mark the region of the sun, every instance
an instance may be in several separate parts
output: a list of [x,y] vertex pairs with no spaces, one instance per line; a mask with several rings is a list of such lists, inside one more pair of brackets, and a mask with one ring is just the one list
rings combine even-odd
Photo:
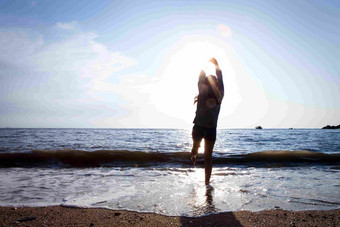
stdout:
[[167,63],[158,80],[150,90],[150,103],[160,112],[164,114],[191,124],[195,113],[194,97],[198,94],[197,81],[198,83],[198,76],[201,70],[205,70],[209,74],[215,74],[215,67],[207,62],[213,57],[215,57],[219,60],[223,61],[225,57],[224,51],[216,45],[208,41],[205,40],[201,41],[188,41],[170,51]]

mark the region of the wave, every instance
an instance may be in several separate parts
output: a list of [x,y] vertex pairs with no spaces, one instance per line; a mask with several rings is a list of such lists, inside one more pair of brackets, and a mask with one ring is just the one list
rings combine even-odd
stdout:
[[[0,153],[0,168],[19,167],[47,167],[76,168],[99,167],[144,167],[162,165],[175,165],[192,166],[189,152],[167,152],[169,153],[153,152],[130,151],[122,150],[99,150],[90,152],[79,150],[35,150],[28,153]],[[222,156],[226,154],[219,153],[218,157],[213,157],[213,161],[214,165],[220,165],[224,166],[231,165],[242,165],[264,167],[273,167],[294,166],[306,164],[327,165],[339,165],[340,157],[340,153],[333,154],[329,154],[307,151],[263,151],[246,154]],[[204,158],[202,153],[198,155],[197,165],[204,165]]]

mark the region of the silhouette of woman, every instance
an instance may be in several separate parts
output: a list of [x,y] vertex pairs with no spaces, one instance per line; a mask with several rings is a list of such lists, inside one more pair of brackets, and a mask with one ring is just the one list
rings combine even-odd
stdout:
[[197,101],[196,115],[193,122],[194,124],[192,131],[193,146],[191,153],[191,161],[195,164],[198,151],[200,144],[203,138],[205,141],[204,152],[205,174],[205,184],[209,185],[212,169],[212,155],[214,146],[216,139],[216,130],[218,117],[220,110],[221,103],[224,95],[224,87],[223,83],[222,74],[217,61],[214,57],[208,61],[215,65],[216,75],[217,76],[211,75],[206,76],[206,73],[202,70],[199,75],[198,86],[199,94],[195,98],[195,104]]

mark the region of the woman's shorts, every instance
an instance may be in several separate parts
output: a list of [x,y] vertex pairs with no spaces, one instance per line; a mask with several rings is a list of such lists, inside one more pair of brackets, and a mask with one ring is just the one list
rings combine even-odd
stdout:
[[203,138],[207,140],[214,141],[216,140],[216,128],[208,128],[199,126],[195,124],[193,127],[192,134],[192,138],[197,141],[201,141]]

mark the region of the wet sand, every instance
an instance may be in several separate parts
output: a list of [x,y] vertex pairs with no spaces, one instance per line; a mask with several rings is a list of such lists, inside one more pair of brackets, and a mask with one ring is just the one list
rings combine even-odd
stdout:
[[143,213],[118,210],[113,210],[97,208],[74,208],[58,206],[51,206],[49,207],[21,207],[17,208],[11,207],[0,207],[0,226],[276,226],[340,226],[340,209],[325,211],[299,211],[295,212],[276,209],[257,212],[244,211],[228,212],[199,217],[168,216],[151,213]]

